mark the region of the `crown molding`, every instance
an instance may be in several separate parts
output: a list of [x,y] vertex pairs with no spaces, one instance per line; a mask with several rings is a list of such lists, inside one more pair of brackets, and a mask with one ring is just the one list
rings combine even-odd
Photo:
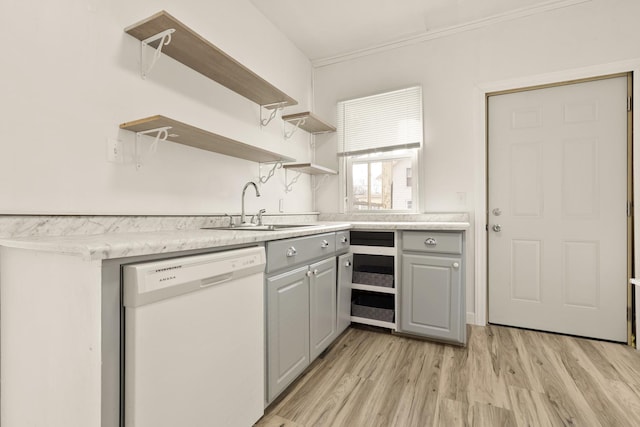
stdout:
[[420,34],[399,39],[391,42],[379,44],[371,47],[356,50],[333,56],[311,60],[311,63],[314,68],[318,68],[367,56],[399,48],[461,33],[489,26],[494,24],[513,20],[567,7],[589,2],[593,0],[552,0],[533,6],[525,7],[514,10],[461,24],[425,32]]

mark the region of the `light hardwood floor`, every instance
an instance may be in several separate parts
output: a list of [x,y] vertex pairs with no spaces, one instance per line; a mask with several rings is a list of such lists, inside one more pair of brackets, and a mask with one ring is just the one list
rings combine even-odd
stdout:
[[255,425],[260,427],[341,426],[358,427],[387,426],[491,426],[640,426],[640,352],[624,345],[497,326],[477,327],[468,327],[469,342],[466,348],[410,339],[383,332],[352,327],[343,334],[324,357],[285,392],[285,396],[267,408],[265,416]]

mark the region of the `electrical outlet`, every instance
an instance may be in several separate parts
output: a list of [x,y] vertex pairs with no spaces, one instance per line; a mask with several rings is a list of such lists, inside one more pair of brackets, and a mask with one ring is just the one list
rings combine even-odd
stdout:
[[107,141],[107,161],[115,163],[123,163],[124,159],[123,152],[123,148],[122,141],[115,139],[109,138]]

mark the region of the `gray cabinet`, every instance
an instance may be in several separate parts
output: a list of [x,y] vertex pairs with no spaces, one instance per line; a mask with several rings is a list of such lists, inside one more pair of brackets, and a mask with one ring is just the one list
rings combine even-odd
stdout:
[[[337,336],[336,233],[322,234],[267,242],[266,309],[267,404],[271,402],[304,371],[307,366],[332,343]],[[348,251],[348,240],[343,250]]]
[[458,344],[466,344],[466,319],[465,306],[463,232],[420,232],[404,232],[403,237],[400,327],[401,332],[417,335]]
[[267,398],[270,402],[293,381],[310,364],[309,305],[309,280],[307,276],[308,268],[306,266],[267,279],[267,351]]
[[337,286],[337,335],[340,335],[343,331],[347,329],[351,322],[351,292],[353,265],[353,253],[347,253],[338,257]]
[[310,296],[309,300],[311,353],[309,357],[313,360],[324,351],[337,336],[336,315],[337,304],[336,295],[336,259],[333,257],[309,266],[309,280]]

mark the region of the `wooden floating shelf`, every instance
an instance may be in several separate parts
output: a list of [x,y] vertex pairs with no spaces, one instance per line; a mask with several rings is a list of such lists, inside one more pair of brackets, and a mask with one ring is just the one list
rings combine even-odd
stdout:
[[295,125],[296,121],[301,123],[297,126],[311,134],[317,134],[335,132],[336,128],[310,112],[302,112],[293,114],[283,115],[282,119],[287,122],[291,122]]
[[251,161],[262,163],[282,162],[285,161],[290,162],[295,160],[295,159],[275,153],[219,135],[160,115],[120,124],[120,128],[134,132],[142,132],[165,127],[169,127],[167,140],[176,143],[182,144],[201,149]]
[[[169,29],[174,29],[170,43],[162,47],[162,52],[185,65],[241,95],[266,108],[273,109],[286,106],[296,105],[297,101],[287,95],[247,68],[172,16],[165,11],[161,11],[146,19],[126,28],[125,32],[142,41]],[[159,40],[148,44],[157,48]]]
[[312,175],[336,175],[337,171],[321,166],[310,163],[287,163],[283,164],[283,168],[297,171]]

